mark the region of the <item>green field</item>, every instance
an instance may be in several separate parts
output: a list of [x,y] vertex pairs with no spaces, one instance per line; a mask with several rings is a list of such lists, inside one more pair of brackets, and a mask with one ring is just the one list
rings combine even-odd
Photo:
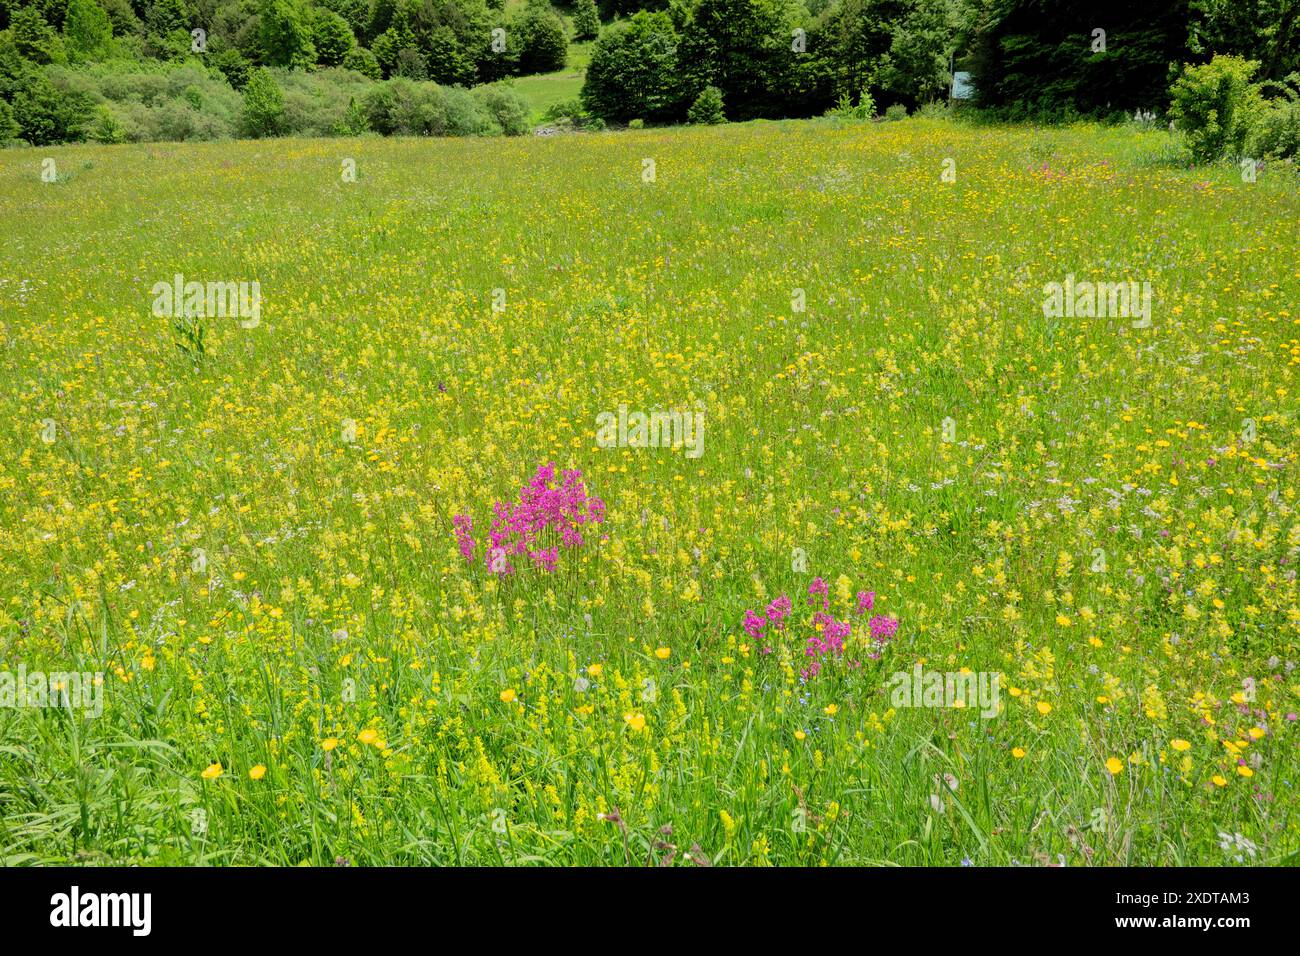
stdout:
[[[93,673],[65,708],[0,703],[0,862],[371,864],[1294,864],[1300,845],[1297,805],[1300,617],[1296,491],[1300,199],[1294,174],[1276,165],[1248,184],[1234,167],[1173,168],[1168,134],[1120,127],[993,128],[917,119],[894,123],[783,122],[541,138],[302,140],[0,150],[0,673]],[[511,501],[544,463],[575,470],[606,510],[547,572],[520,553],[501,574],[485,541],[495,501]],[[694,447],[598,447],[598,422],[621,408],[699,415]],[[185,317],[154,308],[177,273],[188,281],[260,284],[257,315]],[[1051,314],[1047,290],[1065,282],[1150,283],[1150,316]],[[898,700],[891,679],[923,672],[999,679],[991,707]],[[455,515],[473,517],[473,562],[458,552]],[[749,625],[784,593],[793,606],[782,624]],[[842,649],[824,645],[847,622]]]

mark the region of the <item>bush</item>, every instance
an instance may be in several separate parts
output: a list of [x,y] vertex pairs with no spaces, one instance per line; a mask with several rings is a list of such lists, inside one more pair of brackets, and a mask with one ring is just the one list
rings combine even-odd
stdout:
[[283,93],[270,72],[264,66],[252,72],[243,92],[243,106],[242,121],[244,132],[254,138],[279,135],[284,128],[285,106]]
[[701,91],[688,111],[687,118],[690,124],[712,125],[726,122],[724,111],[722,92],[717,88],[709,84]]
[[278,77],[284,97],[283,133],[287,135],[319,137],[337,135],[341,130],[354,134],[366,132],[365,117],[356,102],[364,93],[369,84],[356,73],[338,68],[326,68],[313,73],[292,71]]
[[1254,136],[1250,139],[1250,153],[1256,157],[1286,158],[1300,155],[1300,102],[1288,101],[1269,104],[1263,111]]
[[580,100],[573,99],[554,104],[543,113],[542,119],[546,124],[564,125],[582,129],[605,129],[605,122],[598,117],[593,116],[584,109]]
[[1281,92],[1284,98],[1266,102],[1262,110],[1255,133],[1248,142],[1250,155],[1256,157],[1286,158],[1300,155],[1300,74],[1293,74],[1284,82],[1269,82],[1261,85],[1264,89],[1275,88]]
[[458,136],[490,135],[502,133],[517,135],[527,131],[527,108],[514,91],[506,87],[484,87],[471,91],[456,87],[443,88],[429,82],[419,83],[402,78],[395,78],[370,87],[360,102],[368,128],[385,135]]
[[512,87],[498,85],[475,88],[473,92],[505,135],[524,135],[531,129],[528,106]]
[[875,113],[875,104],[873,98],[867,90],[863,89],[860,94],[858,103],[855,107],[847,94],[842,94],[836,106],[829,110],[827,115],[850,119],[871,119]]
[[127,131],[125,126],[118,118],[110,105],[100,105],[96,110],[94,119],[89,132],[89,138],[96,142],[110,144],[123,143],[127,141]]
[[425,85],[438,92],[444,104],[445,116],[441,131],[431,135],[464,136],[495,135],[501,133],[501,128],[485,105],[480,95],[459,87],[440,88],[430,83]]
[[56,87],[82,99],[92,107],[85,132],[90,138],[103,142],[215,139],[238,135],[242,101],[217,70],[209,70],[194,62],[181,65],[105,62],[74,70],[61,67],[47,67],[47,72]]
[[1170,114],[1178,127],[1186,133],[1194,160],[1198,162],[1211,162],[1227,155],[1240,155],[1261,114],[1262,104],[1259,88],[1250,81],[1258,66],[1257,62],[1234,56],[1215,56],[1209,64],[1186,67],[1171,89]]
[[898,121],[906,119],[908,115],[908,111],[905,105],[899,104],[893,104],[886,108],[883,118],[887,121]]
[[[427,135],[427,127],[435,121],[431,114],[427,120],[421,119],[421,112],[430,113],[427,102],[423,104],[417,100],[418,88],[412,81],[397,78],[376,84],[366,91],[361,103],[369,129],[384,135]],[[440,127],[443,121],[441,104],[437,104],[437,121]]]

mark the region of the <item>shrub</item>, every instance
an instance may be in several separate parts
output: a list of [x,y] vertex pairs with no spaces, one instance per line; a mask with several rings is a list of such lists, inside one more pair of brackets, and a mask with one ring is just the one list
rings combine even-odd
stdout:
[[97,107],[89,133],[89,138],[96,142],[110,144],[122,143],[127,141],[127,131],[125,125],[118,119],[111,106],[105,104]]
[[353,107],[353,100],[362,95],[369,83],[353,72],[336,68],[324,68],[316,72],[292,71],[277,77],[284,96],[284,112],[283,131],[286,135],[319,136],[335,135],[341,129],[365,132],[364,116],[358,119],[359,108]]
[[459,131],[476,128],[476,103],[465,90],[456,91],[459,95],[449,102],[444,90],[431,83],[419,83],[399,77],[372,86],[365,94],[361,101],[369,128],[384,135],[415,135],[434,136],[448,134],[449,126]]
[[1283,94],[1283,98],[1266,102],[1262,110],[1255,133],[1249,141],[1249,153],[1255,157],[1285,158],[1300,155],[1300,73],[1288,76],[1285,82],[1269,82],[1261,85],[1264,89],[1275,88]]
[[1257,157],[1287,158],[1300,155],[1300,102],[1286,101],[1269,104],[1263,112],[1256,132],[1251,141],[1251,153]]
[[439,92],[444,105],[445,118],[441,130],[430,135],[469,136],[495,135],[501,133],[501,127],[490,112],[479,94],[458,87],[440,88],[431,83],[424,85]]
[[285,109],[284,96],[271,73],[263,67],[252,72],[243,92],[243,107],[242,120],[245,133],[254,138],[278,135],[283,130]]
[[529,120],[529,109],[520,95],[511,87],[498,85],[475,88],[474,94],[505,135],[522,135],[527,133],[531,127]]
[[220,72],[192,62],[180,65],[108,62],[91,65],[74,71],[55,67],[46,68],[56,86],[78,95],[94,106],[86,132],[92,138],[103,142],[208,139],[228,138],[239,133],[242,98],[225,82]]
[[899,121],[907,118],[908,112],[906,106],[899,104],[893,104],[886,108],[883,118],[887,121]]
[[545,111],[542,116],[542,121],[549,124],[568,125],[576,128],[589,129],[603,129],[605,125],[603,120],[593,116],[584,109],[580,100],[574,99],[554,104]]
[[864,88],[860,94],[858,104],[853,106],[850,97],[846,94],[842,94],[836,106],[829,110],[827,115],[851,119],[871,119],[875,113],[875,103],[869,92]]
[[1178,127],[1186,133],[1193,157],[1198,162],[1211,162],[1228,154],[1240,155],[1261,113],[1262,103],[1258,87],[1249,82],[1259,63],[1234,56],[1216,55],[1208,64],[1186,67],[1171,89],[1172,102],[1170,113]]
[[688,111],[687,118],[691,124],[712,125],[726,122],[724,111],[722,92],[717,88],[709,84],[701,91]]

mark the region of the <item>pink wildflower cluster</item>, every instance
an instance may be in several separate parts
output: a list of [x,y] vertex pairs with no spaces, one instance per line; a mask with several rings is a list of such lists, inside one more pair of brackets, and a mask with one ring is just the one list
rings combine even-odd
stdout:
[[[809,585],[807,604],[816,609],[811,620],[817,632],[807,639],[804,654],[812,660],[801,673],[805,680],[814,676],[820,671],[824,658],[841,656],[852,629],[851,621],[838,621],[830,613],[829,586],[823,578],[818,577]],[[782,593],[762,614],[746,609],[742,627],[751,639],[761,643],[764,655],[771,653],[769,626],[774,631],[783,631],[792,609],[791,599]],[[892,617],[874,615],[867,622],[871,640],[868,656],[874,660],[880,658],[883,645],[897,632],[899,621]],[[854,614],[862,617],[875,608],[875,592],[859,591],[854,599]]]
[[[494,507],[484,559],[493,573],[510,574],[516,570],[509,558],[525,556],[537,567],[550,571],[556,570],[560,548],[573,549],[585,543],[584,526],[604,522],[606,505],[600,498],[588,494],[580,471],[564,471],[557,487],[551,487],[557,473],[554,462],[539,467],[533,478],[520,491],[517,502],[497,502]],[[468,515],[455,515],[453,519],[453,528],[461,555],[472,563],[477,545],[473,537],[473,521]]]

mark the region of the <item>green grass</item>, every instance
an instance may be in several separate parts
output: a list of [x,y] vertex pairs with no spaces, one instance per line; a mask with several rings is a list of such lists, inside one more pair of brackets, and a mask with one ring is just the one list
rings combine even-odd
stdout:
[[[1300,622],[1296,488],[1300,197],[1281,167],[1246,185],[1234,168],[1178,169],[1168,134],[1088,125],[1041,130],[908,122],[783,122],[540,139],[348,139],[2,150],[0,155],[0,670],[103,672],[103,716],[0,706],[0,861],[16,863],[689,863],[692,855],[727,864],[1223,864],[1296,860]],[[552,574],[527,569],[498,581],[481,562],[490,512],[547,461],[576,470],[609,510]],[[260,323],[205,316],[203,352],[153,309],[155,284],[178,273],[198,281],[260,281]],[[699,458],[666,448],[598,448],[597,417],[620,407],[699,410],[706,430]],[[988,720],[967,709],[895,706],[887,682],[923,661],[929,670],[1002,674],[1000,706]],[[1044,286],[1066,279],[1151,282],[1152,322],[1045,315]],[[814,577],[826,578],[833,617],[853,623],[843,651],[805,681]],[[747,635],[742,622],[784,592],[795,610],[784,632]],[[852,605],[860,589],[900,628],[878,648]],[[451,529],[454,514],[472,514],[479,561],[464,562]],[[1222,850],[1220,833],[1240,834],[1253,850]]]
[[566,69],[547,74],[516,77],[510,81],[516,90],[525,98],[532,110],[532,121],[539,124],[547,109],[559,103],[578,99],[583,83],[586,67],[590,59],[590,49],[593,44],[589,41],[584,43],[571,43],[569,50],[569,60]]

